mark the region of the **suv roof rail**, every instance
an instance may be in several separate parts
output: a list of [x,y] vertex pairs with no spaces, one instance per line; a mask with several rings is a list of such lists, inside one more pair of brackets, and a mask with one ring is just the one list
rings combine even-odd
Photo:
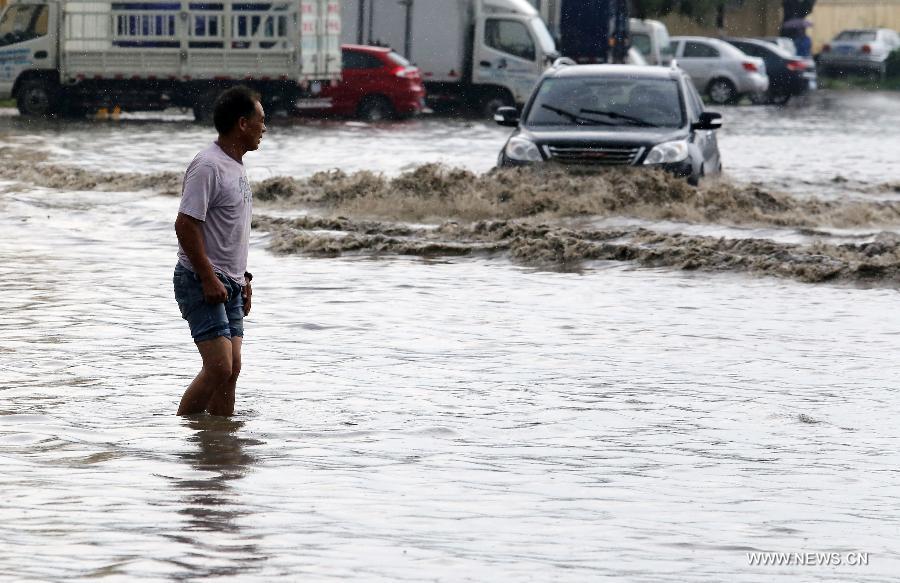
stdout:
[[568,57],[559,57],[553,62],[552,67],[555,68],[565,66],[573,66],[578,64],[574,60]]

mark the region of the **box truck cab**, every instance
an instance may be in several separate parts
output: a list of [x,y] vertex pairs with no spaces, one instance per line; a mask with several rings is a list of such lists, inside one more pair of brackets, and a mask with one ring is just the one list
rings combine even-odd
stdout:
[[557,55],[553,39],[537,12],[526,0],[402,0],[398,1],[360,0],[345,0],[342,6],[343,42],[349,43],[391,46],[420,68],[426,87],[429,102],[432,106],[465,104],[489,115],[500,106],[523,105],[537,80]]
[[57,22],[59,6],[56,4],[23,2],[9,6],[0,18],[0,98],[11,98],[16,82],[23,83],[46,76],[54,76],[57,67],[56,30],[49,25]]
[[296,98],[311,91],[316,82],[332,82],[340,78],[340,8],[337,0],[261,0],[250,4],[242,0],[217,0],[210,2],[180,0],[12,0],[0,17],[0,99],[14,98],[22,115],[79,115],[101,107],[129,110],[160,110],[170,106],[192,108],[198,120],[209,118],[215,97],[227,87],[242,83],[260,92],[267,110],[293,109]]

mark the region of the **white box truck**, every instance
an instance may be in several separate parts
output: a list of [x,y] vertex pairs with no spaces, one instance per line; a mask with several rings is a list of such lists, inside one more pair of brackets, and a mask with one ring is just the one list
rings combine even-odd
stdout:
[[79,115],[98,107],[118,107],[124,110],[159,110],[170,106],[191,107],[198,119],[208,118],[214,98],[225,88],[243,83],[260,92],[267,109],[292,108],[297,98],[316,89],[318,84],[340,78],[340,8],[338,0],[257,0],[252,3],[228,0],[12,0],[0,18],[0,99],[14,98],[22,115]]
[[430,105],[436,106],[449,103],[473,107],[487,115],[492,113],[497,107],[523,104],[540,76],[557,55],[553,39],[535,9],[525,0],[345,0],[342,4],[343,42],[355,44],[377,44],[393,47],[421,69]]

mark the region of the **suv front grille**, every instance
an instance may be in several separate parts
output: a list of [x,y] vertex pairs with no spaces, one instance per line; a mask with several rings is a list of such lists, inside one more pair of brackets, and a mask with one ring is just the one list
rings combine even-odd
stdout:
[[592,147],[544,146],[547,158],[565,164],[590,165],[631,165],[635,163],[643,152],[644,147]]

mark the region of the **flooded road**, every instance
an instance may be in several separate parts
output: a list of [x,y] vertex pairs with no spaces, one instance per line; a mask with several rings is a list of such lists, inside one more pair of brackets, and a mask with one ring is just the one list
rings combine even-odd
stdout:
[[[742,269],[692,270],[586,257],[575,270],[535,268],[499,252],[452,256],[445,253],[284,253],[285,232],[256,228],[250,255],[255,292],[234,419],[176,419],[177,400],[200,364],[171,294],[176,199],[141,184],[136,192],[101,172],[140,172],[165,183],[209,138],[209,133],[178,118],[34,125],[9,115],[0,119],[4,144],[40,171],[7,164],[0,185],[0,268],[7,306],[0,319],[0,580],[297,581],[697,581],[893,581],[897,570],[898,427],[896,290],[885,272],[853,285],[810,284]],[[899,136],[883,129],[900,120],[897,98],[823,95],[805,109],[730,108],[720,142],[732,182],[700,193],[728,192],[737,205],[755,180],[778,201],[743,221],[738,211],[715,213],[687,194],[677,205],[678,220],[651,213],[639,197],[618,211],[602,205],[577,228],[566,213],[505,217],[505,221],[561,221],[571,230],[638,228],[674,236],[836,246],[863,241],[885,243],[897,229],[892,184],[900,183]],[[246,159],[255,180],[286,176],[301,180],[329,168],[407,173],[427,162],[442,162],[480,172],[489,168],[506,132],[479,122],[425,120],[378,128],[335,122],[273,126],[260,152]],[[262,221],[297,220],[323,210],[307,194],[262,201],[258,184],[256,210]],[[842,566],[749,566],[748,552],[840,553]],[[381,209],[345,201],[333,208],[357,226],[373,214],[380,237],[388,230]],[[48,187],[53,174],[75,166],[86,172],[65,178],[81,188]],[[847,565],[847,553],[869,553],[869,565]],[[809,136],[777,133],[802,124]],[[407,228],[439,228],[407,219]],[[337,237],[322,225],[310,232]]]

